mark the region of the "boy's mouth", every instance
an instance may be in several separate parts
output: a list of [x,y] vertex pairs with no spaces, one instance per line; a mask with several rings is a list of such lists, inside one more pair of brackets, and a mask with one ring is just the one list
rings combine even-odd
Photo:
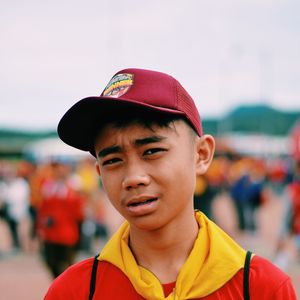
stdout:
[[153,202],[157,200],[157,198],[152,198],[144,200],[134,202],[133,200],[133,202],[128,204],[129,207],[134,207],[147,204]]
[[158,207],[158,197],[154,197],[154,195],[143,195],[145,196],[139,195],[141,196],[134,197],[129,200],[127,204],[127,208],[130,214],[137,217],[140,216],[148,215],[154,212]]

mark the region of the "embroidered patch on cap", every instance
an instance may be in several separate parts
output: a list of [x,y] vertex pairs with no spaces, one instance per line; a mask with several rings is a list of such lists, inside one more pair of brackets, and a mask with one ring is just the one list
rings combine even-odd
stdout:
[[130,88],[133,84],[133,74],[125,73],[121,74],[118,74],[113,77],[108,84],[101,95],[106,96],[117,98],[120,97],[126,93]]

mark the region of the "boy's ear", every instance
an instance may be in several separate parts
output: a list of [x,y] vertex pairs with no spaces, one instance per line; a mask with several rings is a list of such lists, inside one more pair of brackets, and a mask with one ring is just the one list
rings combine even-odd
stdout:
[[101,177],[101,173],[98,161],[96,161],[95,166],[97,174]]
[[197,151],[196,158],[196,174],[199,175],[203,175],[207,170],[210,165],[214,155],[215,147],[215,142],[214,138],[210,135],[202,135],[204,136],[198,138],[196,141],[196,147]]

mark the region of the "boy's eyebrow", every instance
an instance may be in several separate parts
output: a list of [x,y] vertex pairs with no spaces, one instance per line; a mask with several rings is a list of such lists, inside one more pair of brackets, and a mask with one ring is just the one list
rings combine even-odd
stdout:
[[[156,136],[144,137],[146,138],[136,139],[133,143],[134,145],[139,146],[145,145],[147,144],[159,142],[165,139],[166,139],[166,137],[158,136],[154,135]],[[110,146],[102,149],[102,150],[99,151],[98,156],[99,157],[103,157],[110,154],[116,153],[120,153],[122,152],[122,148],[120,146],[116,145],[112,146]]]
[[140,146],[152,143],[159,142],[165,139],[166,139],[166,137],[154,135],[154,136],[147,137],[139,139],[136,139],[134,142],[134,143],[136,146]]
[[103,157],[110,154],[115,153],[120,153],[122,150],[120,146],[110,146],[106,148],[103,148],[103,149],[99,151],[98,156],[99,157]]

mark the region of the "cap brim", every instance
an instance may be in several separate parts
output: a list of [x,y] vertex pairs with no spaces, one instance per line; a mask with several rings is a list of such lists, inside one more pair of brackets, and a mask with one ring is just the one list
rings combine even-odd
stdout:
[[184,113],[180,111],[163,107],[154,106],[138,101],[121,98],[116,98],[98,97],[92,96],[94,97],[88,97],[81,100],[74,104],[64,115],[59,122],[57,130],[59,137],[67,144],[78,149],[85,151],[90,151],[95,157],[94,150],[94,143],[95,137],[98,132],[105,123],[105,120],[108,113],[112,114],[112,109],[122,110],[124,113],[133,106],[144,108],[146,110],[178,115],[184,115]]

